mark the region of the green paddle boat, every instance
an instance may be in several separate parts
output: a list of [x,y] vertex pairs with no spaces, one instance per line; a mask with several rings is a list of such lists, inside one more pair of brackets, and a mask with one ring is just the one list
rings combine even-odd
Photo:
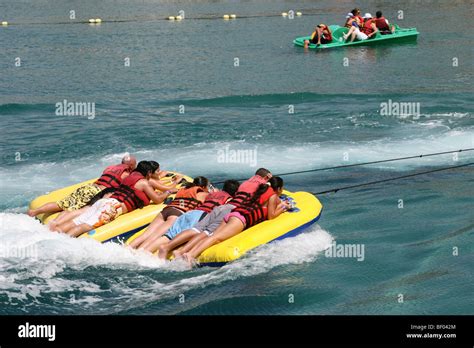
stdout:
[[[409,40],[416,40],[419,33],[416,28],[401,28],[395,24],[396,31],[391,34],[382,34],[378,31],[372,38],[365,40],[358,40],[356,39],[352,42],[345,42],[343,38],[343,34],[347,33],[349,29],[338,25],[330,25],[329,27],[331,30],[333,38],[332,43],[317,45],[310,43],[307,47],[311,49],[322,49],[342,47],[358,45],[369,45],[388,42],[397,42]],[[293,42],[296,46],[304,47],[304,41],[310,39],[310,36],[296,38]]]

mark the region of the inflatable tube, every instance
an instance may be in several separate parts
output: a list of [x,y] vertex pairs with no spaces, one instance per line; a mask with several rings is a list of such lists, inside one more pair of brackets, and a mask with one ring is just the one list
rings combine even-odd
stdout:
[[[293,193],[288,191],[284,191],[284,198],[288,198],[293,201],[294,209],[284,213],[272,220],[268,220],[252,227],[235,236],[204,251],[197,260],[201,266],[213,266],[218,267],[242,257],[247,252],[257,247],[270,242],[294,236],[304,231],[313,224],[320,218],[323,207],[319,200],[312,194],[305,192],[299,192]],[[126,243],[128,244],[143,233],[146,229],[146,227],[129,238]]]

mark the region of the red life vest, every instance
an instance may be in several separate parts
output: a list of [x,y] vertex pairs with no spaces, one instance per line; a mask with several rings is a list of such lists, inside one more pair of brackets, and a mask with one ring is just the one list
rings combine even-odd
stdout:
[[368,35],[374,32],[374,29],[372,27],[373,22],[374,24],[374,20],[372,19],[368,19],[364,24],[361,31],[367,35]]
[[105,186],[107,188],[115,188],[119,187],[122,182],[122,175],[125,171],[129,171],[129,166],[125,164],[121,164],[119,165],[115,165],[107,167],[103,172],[101,176],[94,184]]
[[146,194],[142,191],[134,187],[137,182],[145,178],[141,173],[137,172],[133,172],[123,180],[121,185],[114,192],[111,197],[116,199],[120,202],[125,204],[128,212],[132,211],[139,208],[140,209],[150,204],[150,200]]
[[200,186],[194,186],[189,188],[183,188],[178,191],[174,199],[170,202],[168,206],[174,207],[184,212],[196,209],[202,202],[197,199],[197,194],[204,191]]
[[204,202],[195,209],[203,211],[209,213],[216,207],[222,205],[224,205],[231,197],[227,192],[223,191],[219,191],[208,194]]
[[[322,37],[328,41],[332,41],[332,35],[327,25],[325,25],[325,27],[323,29],[322,33]],[[324,31],[325,29],[327,32],[326,34]]]
[[237,212],[241,214],[245,218],[246,222],[245,228],[248,228],[266,220],[268,217],[268,208],[263,204],[266,202],[275,194],[275,191],[269,186],[265,193],[261,195],[258,201],[253,203],[248,203],[244,205],[241,205],[232,210],[233,212]]
[[377,18],[375,19],[375,23],[377,28],[381,30],[390,30],[390,28],[386,21],[385,17],[381,16],[383,17]]
[[255,175],[240,185],[234,197],[229,203],[237,206],[245,202],[250,200],[258,188],[260,184],[266,184],[267,180],[257,175]]

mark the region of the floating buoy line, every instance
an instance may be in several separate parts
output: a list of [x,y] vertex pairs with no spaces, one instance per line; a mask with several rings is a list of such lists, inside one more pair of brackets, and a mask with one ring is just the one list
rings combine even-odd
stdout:
[[[272,17],[281,17],[285,19],[295,19],[303,16],[303,11],[288,10],[288,12],[276,13],[269,13],[238,15],[234,13],[224,14],[212,14],[208,15],[186,16],[178,14],[179,15],[170,15],[156,18],[146,17],[148,18],[115,19],[105,20],[101,18],[93,18],[86,20],[75,20],[60,22],[18,22],[8,23],[10,22],[0,20],[1,26],[17,25],[55,25],[78,24],[100,24],[104,22],[109,23],[136,22],[166,21],[197,20],[223,20],[227,21],[231,20],[240,19]],[[326,13],[319,12],[309,9],[304,11],[304,16],[310,16],[323,15]]]

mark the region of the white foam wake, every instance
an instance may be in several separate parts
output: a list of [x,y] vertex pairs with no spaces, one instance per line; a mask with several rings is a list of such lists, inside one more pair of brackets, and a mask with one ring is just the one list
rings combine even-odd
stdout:
[[[317,226],[311,228],[308,232],[295,237],[261,246],[242,258],[221,268],[189,271],[182,261],[166,262],[148,254],[132,251],[120,245],[111,243],[103,244],[87,239],[76,239],[48,231],[45,227],[26,215],[4,213],[0,213],[0,294],[8,296],[8,302],[1,305],[14,305],[20,310],[26,311],[33,306],[50,308],[43,301],[45,296],[59,296],[57,305],[74,312],[90,308],[95,313],[113,313],[135,308],[166,299],[172,298],[196,288],[219,284],[223,282],[243,277],[251,277],[268,271],[277,266],[315,261],[320,253],[332,244],[332,236]],[[113,285],[113,289],[102,288],[101,284],[105,278]],[[80,293],[78,297],[69,297],[73,293]],[[110,291],[114,291],[114,296],[110,299]],[[169,280],[163,281],[163,276]],[[87,271],[87,276],[82,275]]]

